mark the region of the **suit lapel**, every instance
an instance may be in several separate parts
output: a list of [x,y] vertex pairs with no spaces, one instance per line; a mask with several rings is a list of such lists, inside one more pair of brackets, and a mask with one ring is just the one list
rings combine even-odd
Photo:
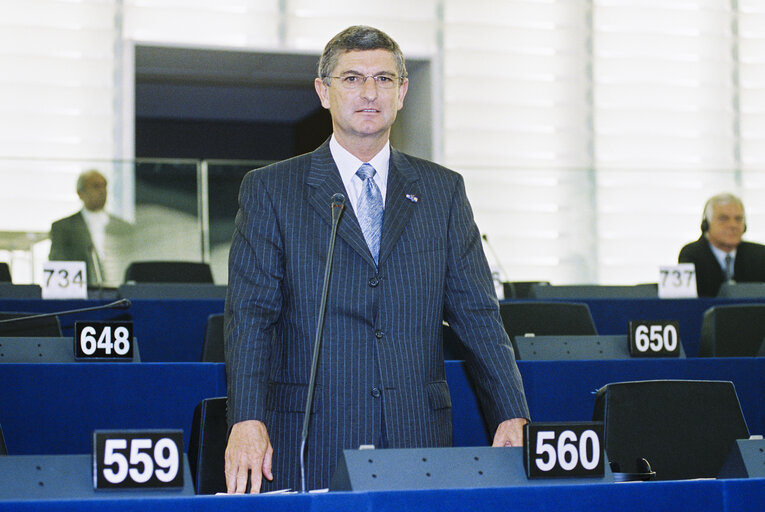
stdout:
[[[328,140],[312,154],[311,166],[306,181],[309,187],[308,199],[317,214],[331,226],[332,219],[331,214],[331,197],[337,193],[347,195],[345,188],[329,148]],[[342,239],[374,267],[375,264],[364,238],[352,206],[346,200],[346,205],[338,226],[338,236]]]
[[402,154],[391,148],[391,155],[387,186],[386,200],[381,239],[381,244],[379,260],[381,264],[389,255],[395,246],[412,214],[417,206],[417,201],[419,190],[417,181],[419,177],[414,169]]

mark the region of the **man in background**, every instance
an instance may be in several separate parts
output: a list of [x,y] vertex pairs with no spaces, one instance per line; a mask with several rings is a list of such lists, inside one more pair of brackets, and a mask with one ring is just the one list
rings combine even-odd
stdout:
[[88,286],[115,285],[121,283],[120,267],[118,263],[119,247],[131,233],[131,226],[117,217],[106,212],[104,208],[107,200],[107,181],[99,171],[93,169],[82,172],[78,177],[76,189],[83,206],[79,212],[53,223],[50,231],[51,245],[49,259],[64,261],[85,261]]
[[765,246],[755,243],[742,241],[742,237],[747,228],[743,203],[738,197],[729,193],[721,193],[710,198],[704,208],[701,226],[702,236],[696,241],[685,245],[680,252],[678,260],[681,263],[695,263],[698,296],[713,297],[717,295],[723,282],[765,282]]

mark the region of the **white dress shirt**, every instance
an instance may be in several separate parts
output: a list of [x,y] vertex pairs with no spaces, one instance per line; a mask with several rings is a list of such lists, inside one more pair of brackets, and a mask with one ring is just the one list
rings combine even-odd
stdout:
[[354,212],[358,211],[357,207],[363,184],[361,179],[355,174],[363,163],[369,163],[376,171],[374,180],[380,190],[384,204],[385,204],[390,155],[390,144],[388,141],[381,151],[368,162],[363,162],[349,152],[338,143],[333,133],[329,144],[331,153],[340,173],[346,191],[347,203],[353,206]]

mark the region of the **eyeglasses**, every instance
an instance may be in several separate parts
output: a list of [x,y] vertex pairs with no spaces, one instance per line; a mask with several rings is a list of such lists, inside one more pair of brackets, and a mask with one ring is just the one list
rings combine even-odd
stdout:
[[338,79],[342,87],[350,90],[354,90],[362,88],[368,78],[372,78],[374,81],[376,86],[385,89],[393,89],[401,80],[401,78],[395,75],[387,75],[383,74],[373,75],[348,74],[343,76],[329,76],[325,78]]

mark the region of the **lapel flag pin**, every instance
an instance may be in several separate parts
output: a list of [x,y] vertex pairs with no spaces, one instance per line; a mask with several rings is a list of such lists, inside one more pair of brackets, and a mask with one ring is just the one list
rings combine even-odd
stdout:
[[406,198],[412,202],[415,203],[419,202],[418,201],[418,197],[414,195],[410,194],[406,194]]

